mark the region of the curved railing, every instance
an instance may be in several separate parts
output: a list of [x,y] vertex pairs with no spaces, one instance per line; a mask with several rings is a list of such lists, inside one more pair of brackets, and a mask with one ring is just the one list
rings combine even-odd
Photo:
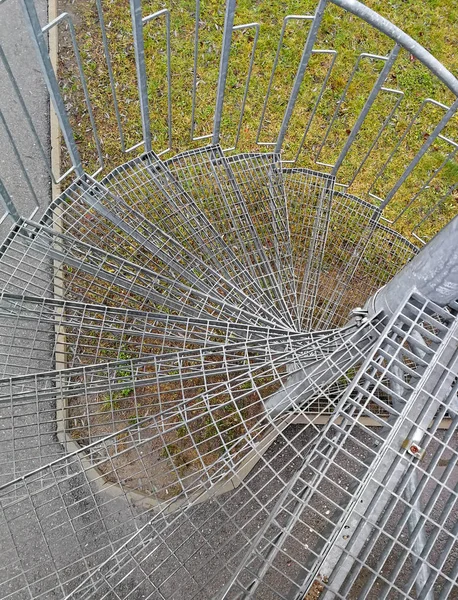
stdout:
[[[25,19],[37,52],[38,63],[56,113],[63,146],[62,157],[49,167],[55,184],[85,173],[102,174],[138,153],[154,150],[160,155],[218,142],[230,152],[260,149],[281,152],[285,166],[304,167],[336,177],[339,191],[371,203],[385,224],[418,245],[428,240],[456,214],[457,152],[455,114],[458,107],[458,79],[416,40],[357,0],[319,0],[314,14],[285,15],[276,48],[272,40],[274,28],[255,21],[233,25],[239,19],[235,0],[227,1],[225,11],[211,21],[220,33],[220,46],[207,51],[208,33],[199,0],[192,15],[187,16],[191,38],[183,33],[183,56],[181,68],[188,76],[176,71],[180,37],[173,11],[167,8],[147,14],[140,0],[130,0],[129,32],[124,21],[119,33],[103,0],[96,0],[93,13],[77,17],[64,12],[42,26],[33,0],[21,0]],[[17,78],[3,49],[0,56],[31,137],[39,141]],[[32,207],[38,211],[39,203],[21,150],[1,113]],[[340,42],[337,28],[346,28],[341,17],[358,19],[356,48],[348,48],[348,39]],[[19,214],[11,187],[4,183],[0,190],[6,210],[15,220]],[[122,83],[122,69],[135,63],[137,90]],[[247,71],[239,74],[237,62],[243,63]],[[365,38],[369,51],[359,52]],[[6,9],[10,0],[3,0],[2,9]],[[55,40],[59,29],[59,53]],[[41,156],[47,154],[40,143]]]

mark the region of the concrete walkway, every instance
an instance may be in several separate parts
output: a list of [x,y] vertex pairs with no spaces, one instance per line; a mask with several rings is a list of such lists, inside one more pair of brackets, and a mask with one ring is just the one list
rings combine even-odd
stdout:
[[[49,104],[48,96],[31,41],[24,22],[22,6],[18,0],[4,0],[0,5],[0,44],[19,89],[42,147],[42,152],[34,136],[14,87],[2,62],[0,60],[0,107],[7,125],[16,144],[20,159],[16,155],[8,133],[4,124],[0,122],[0,178],[3,182],[20,215],[29,217],[36,207],[34,193],[41,209],[49,205],[51,192],[49,175],[50,157]],[[47,21],[47,0],[34,0],[42,24]],[[11,221],[7,220],[0,228],[0,233],[3,237],[11,225]],[[27,177],[32,185],[33,193],[28,183]],[[22,159],[24,170],[20,167]]]

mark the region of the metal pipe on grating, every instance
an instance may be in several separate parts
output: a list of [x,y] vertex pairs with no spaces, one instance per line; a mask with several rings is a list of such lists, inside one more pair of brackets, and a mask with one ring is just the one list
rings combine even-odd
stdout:
[[142,9],[140,0],[130,0],[130,8],[131,12],[135,54],[135,60],[137,75],[137,80],[140,106],[141,112],[142,126],[145,152],[152,151],[152,143],[150,119],[146,74],[145,55],[143,31]]
[[214,117],[212,144],[218,144],[220,140],[220,136],[221,122],[225,92],[231,46],[233,26],[236,7],[236,0],[228,0],[226,3],[226,8],[221,56],[220,62],[216,105]]

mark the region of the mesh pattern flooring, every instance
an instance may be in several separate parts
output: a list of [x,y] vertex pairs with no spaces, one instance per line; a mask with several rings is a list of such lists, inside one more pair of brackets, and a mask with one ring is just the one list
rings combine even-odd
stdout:
[[[310,592],[325,598],[451,598],[458,594],[457,499],[457,306],[442,308],[411,291],[393,314],[352,312],[393,276],[418,249],[385,226],[373,206],[335,190],[333,177],[302,169],[283,169],[276,154],[245,154],[227,158],[217,146],[181,154],[164,163],[151,152],[116,169],[100,183],[88,176],[77,179],[49,208],[40,222],[20,219],[1,248],[0,352],[0,529],[3,538],[0,594],[9,600],[61,598],[84,599],[302,599]],[[380,269],[370,269],[377,249]]]

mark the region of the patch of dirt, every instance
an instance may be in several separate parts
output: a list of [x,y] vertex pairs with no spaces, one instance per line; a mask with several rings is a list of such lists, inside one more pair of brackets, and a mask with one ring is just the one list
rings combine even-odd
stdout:
[[[233,460],[240,461],[254,443],[253,436],[265,426],[263,405],[258,393],[245,383],[239,384],[232,380],[236,375],[198,377],[180,381],[170,368],[171,381],[132,389],[126,386],[120,391],[76,396],[68,401],[67,430],[74,440],[83,447],[117,433],[107,442],[101,442],[90,454],[106,480],[155,497],[160,501],[169,499],[180,494],[194,491],[218,472],[218,477],[224,477],[233,467]],[[268,376],[257,378],[258,387],[264,395],[271,394],[278,385],[271,384]],[[206,392],[212,384],[219,387],[212,396]],[[128,377],[128,372],[117,372],[119,378]],[[217,365],[222,357],[214,356],[213,361]],[[150,377],[154,378],[155,373],[151,370]],[[186,407],[182,402],[187,398]]]
[[304,596],[303,600],[317,600],[320,598],[321,594],[325,589],[324,585],[319,579],[315,580],[307,594]]

